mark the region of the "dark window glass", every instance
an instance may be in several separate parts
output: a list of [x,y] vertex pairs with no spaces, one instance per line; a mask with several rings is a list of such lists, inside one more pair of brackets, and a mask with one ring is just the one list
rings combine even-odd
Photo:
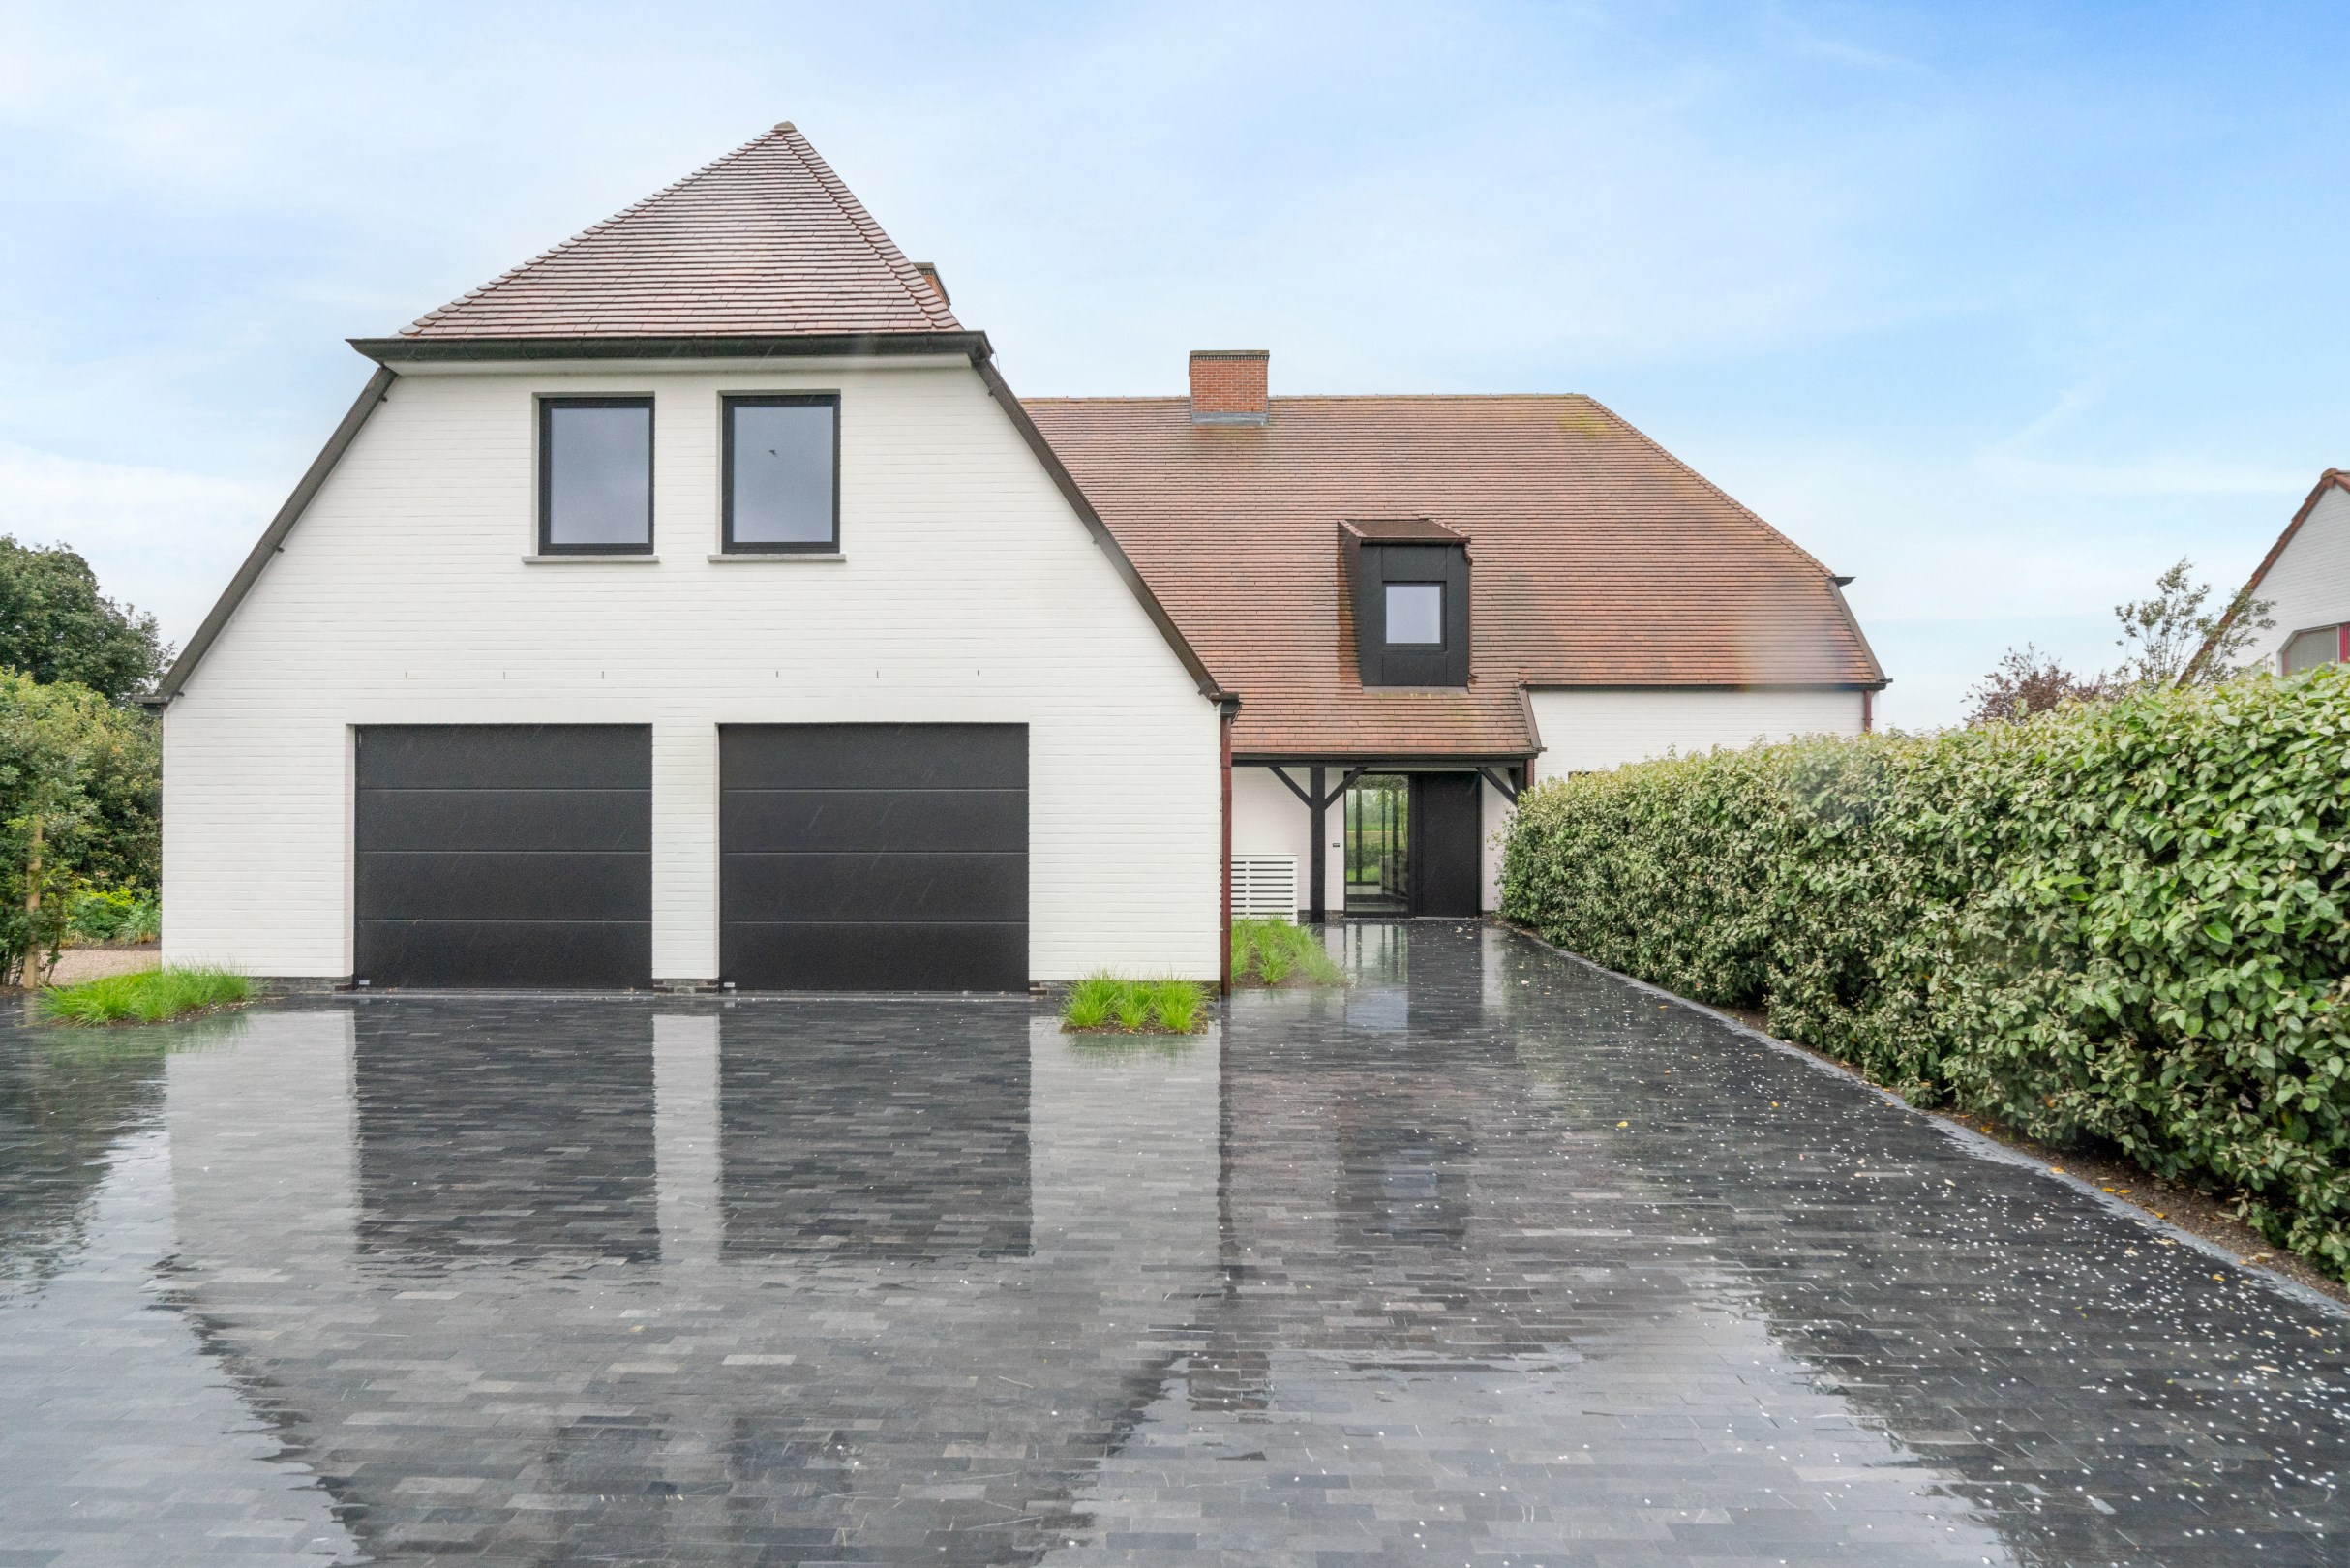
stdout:
[[1386,619],[1386,642],[1391,645],[1440,646],[1444,643],[1444,589],[1442,584],[1392,583],[1385,585]]
[[651,549],[652,402],[648,399],[545,400],[541,406],[541,550],[549,552],[624,552]]
[[837,400],[829,396],[730,398],[726,405],[726,543],[728,549],[768,550],[833,549],[837,545],[836,509]]
[[2284,674],[2297,674],[2322,665],[2338,661],[2340,648],[2340,632],[2338,627],[2331,626],[2297,633],[2286,645],[2283,659]]

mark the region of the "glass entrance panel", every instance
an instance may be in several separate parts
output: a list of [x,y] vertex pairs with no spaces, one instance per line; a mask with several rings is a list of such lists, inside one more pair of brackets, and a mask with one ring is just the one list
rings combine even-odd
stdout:
[[1366,774],[1347,789],[1344,811],[1345,910],[1350,915],[1407,915],[1410,910],[1410,786],[1406,774]]

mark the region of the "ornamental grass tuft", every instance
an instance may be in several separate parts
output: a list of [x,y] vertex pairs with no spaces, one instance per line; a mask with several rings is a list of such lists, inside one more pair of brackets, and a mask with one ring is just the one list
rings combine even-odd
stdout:
[[1853,1063],[1915,1104],[1952,1106],[2056,1146],[2105,1143],[2156,1175],[2217,1192],[2269,1240],[2350,1280],[2350,667],[2329,666],[2290,679],[2250,677],[2212,688],[2156,691],[1960,731],[1827,739],[1674,758],[1545,783],[1521,796],[1505,846],[1503,914],[1567,950],[1698,1000],[1765,1011],[1771,1032]]
[[1062,1009],[1065,1032],[1109,1034],[1193,1034],[1205,1029],[1207,1005],[1206,987],[1192,981],[1174,980],[1143,980],[1098,973],[1072,984]]
[[74,985],[50,988],[40,995],[41,1011],[54,1022],[87,1026],[124,1022],[158,1023],[250,1000],[255,990],[249,978],[221,969],[200,967],[154,969],[107,977]]
[[1274,987],[1291,983],[1318,987],[1343,986],[1347,982],[1343,970],[1328,955],[1317,929],[1278,919],[1246,919],[1233,921],[1232,963],[1235,983]]

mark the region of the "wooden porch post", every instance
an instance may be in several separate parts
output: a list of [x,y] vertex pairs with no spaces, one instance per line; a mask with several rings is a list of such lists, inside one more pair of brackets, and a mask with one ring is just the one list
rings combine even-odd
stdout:
[[1325,769],[1317,765],[1310,769],[1310,786],[1312,801],[1311,812],[1310,892],[1310,913],[1311,920],[1318,923],[1326,920],[1326,812]]

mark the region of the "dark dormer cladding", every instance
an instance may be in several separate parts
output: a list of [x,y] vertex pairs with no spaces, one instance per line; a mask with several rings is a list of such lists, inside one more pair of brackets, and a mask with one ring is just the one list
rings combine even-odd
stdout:
[[1469,676],[1469,561],[1466,537],[1427,518],[1345,520],[1339,525],[1342,562],[1350,589],[1361,680],[1365,686],[1466,687]]

